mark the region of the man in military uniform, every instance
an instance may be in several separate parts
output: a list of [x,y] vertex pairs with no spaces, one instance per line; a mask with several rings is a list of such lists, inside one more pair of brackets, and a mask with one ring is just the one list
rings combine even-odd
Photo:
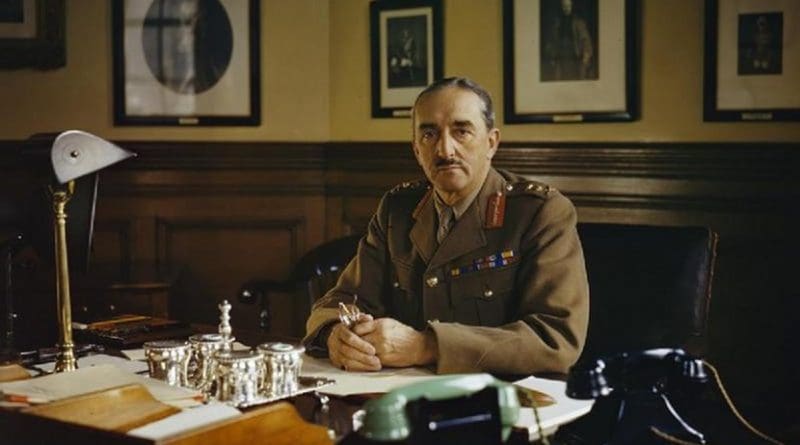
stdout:
[[[333,364],[349,370],[378,370],[382,368],[435,364],[438,373],[479,372],[518,374],[553,371],[566,372],[582,351],[588,323],[588,287],[582,251],[576,230],[576,211],[568,199],[550,187],[491,167],[491,162],[500,142],[489,93],[467,78],[447,78],[430,85],[418,97],[413,109],[413,152],[429,181],[401,185],[384,195],[353,260],[343,272],[337,285],[314,305],[307,323],[306,346],[327,353]],[[339,321],[339,303],[355,303],[364,315],[350,329]]]

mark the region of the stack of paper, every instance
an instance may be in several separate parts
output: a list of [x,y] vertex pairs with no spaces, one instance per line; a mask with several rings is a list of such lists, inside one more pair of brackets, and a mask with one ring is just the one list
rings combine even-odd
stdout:
[[0,384],[0,392],[5,400],[26,402],[31,404],[46,403],[71,397],[90,393],[130,384],[139,384],[145,387],[156,400],[175,406],[198,405],[202,399],[202,394],[196,390],[171,386],[162,381],[124,371],[111,364],[106,364],[82,368],[75,371],[55,374],[32,379]]

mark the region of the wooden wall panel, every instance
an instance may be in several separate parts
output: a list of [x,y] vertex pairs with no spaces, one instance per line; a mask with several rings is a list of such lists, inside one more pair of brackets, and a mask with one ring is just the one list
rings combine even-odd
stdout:
[[[218,304],[225,298],[235,306],[231,314],[238,325],[252,327],[258,326],[257,313],[252,307],[240,307],[233,294],[240,284],[254,277],[270,278],[277,280],[287,277],[299,255],[301,233],[304,229],[303,219],[290,220],[272,219],[259,220],[230,218],[226,219],[159,219],[156,223],[156,263],[161,276],[169,276],[176,285],[170,310],[173,317],[218,325],[219,319]],[[285,307],[281,312],[285,315],[292,312]]]
[[115,282],[129,282],[135,277],[131,276],[134,260],[133,253],[135,249],[136,241],[134,237],[134,220],[128,219],[113,220],[104,218],[95,225],[92,243],[92,273],[99,273]]

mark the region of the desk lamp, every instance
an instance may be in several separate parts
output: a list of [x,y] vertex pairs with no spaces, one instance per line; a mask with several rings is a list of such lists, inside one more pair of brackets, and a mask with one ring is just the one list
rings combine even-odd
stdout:
[[135,155],[135,153],[123,149],[101,138],[79,130],[70,130],[57,135],[51,150],[52,166],[59,185],[50,187],[54,216],[55,256],[56,266],[57,313],[59,327],[58,354],[54,372],[74,371],[77,367],[72,336],[71,302],[66,234],[66,206],[75,190],[75,180],[84,176],[93,174],[111,165]]

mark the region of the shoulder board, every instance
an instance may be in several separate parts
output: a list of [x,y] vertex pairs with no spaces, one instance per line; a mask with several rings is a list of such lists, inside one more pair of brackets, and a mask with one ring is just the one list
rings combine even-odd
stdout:
[[546,184],[530,180],[526,180],[507,184],[506,189],[506,195],[510,197],[515,196],[533,196],[541,198],[546,198],[557,190],[556,189]]
[[429,188],[427,180],[417,180],[419,181],[404,182],[399,184],[389,191],[389,194],[393,195],[398,194],[418,192],[427,190]]

